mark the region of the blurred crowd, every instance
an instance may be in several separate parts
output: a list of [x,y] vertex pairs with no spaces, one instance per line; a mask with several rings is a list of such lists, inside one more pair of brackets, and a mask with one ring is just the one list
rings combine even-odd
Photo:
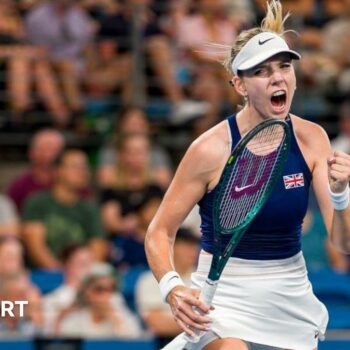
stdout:
[[[35,124],[44,125],[50,124],[58,128],[69,128],[77,131],[86,129],[88,115],[116,111],[123,106],[131,104],[147,109],[156,116],[160,113],[166,122],[178,124],[195,119],[193,127],[195,134],[204,131],[237,107],[240,101],[228,84],[229,76],[222,68],[218,62],[223,59],[239,31],[256,23],[264,12],[265,0],[172,0],[166,1],[152,0],[1,0],[0,7],[1,110],[11,112],[2,118],[2,127],[18,129]],[[310,119],[332,118],[337,116],[338,105],[349,95],[350,87],[349,54],[349,17],[350,7],[349,0],[284,0],[283,7],[294,15],[287,25],[297,33],[289,32],[289,42],[302,53],[303,59],[298,67],[299,85],[294,110]]]
[[[118,337],[137,338],[149,333],[156,335],[160,345],[180,331],[167,305],[162,302],[155,279],[149,271],[143,243],[147,228],[171,182],[177,159],[155,136],[155,118],[161,114],[163,123],[174,127],[174,134],[184,128],[191,139],[235,111],[241,102],[228,83],[230,75],[219,65],[239,31],[257,23],[263,12],[265,1],[227,0],[0,0],[0,109],[1,129],[14,131],[35,130],[28,146],[28,170],[9,181],[0,198],[0,300],[29,300],[23,319],[15,309],[15,317],[0,318],[0,336]],[[350,153],[350,0],[284,0],[283,7],[294,15],[287,25],[298,33],[288,33],[289,43],[302,53],[303,58],[297,66],[298,83],[293,112],[314,121],[338,120],[340,133],[334,141],[334,147]],[[310,268],[330,268],[340,272],[350,272],[349,258],[335,251],[329,243],[317,209],[311,202],[304,229],[305,256]],[[174,250],[176,269],[188,283],[197,258],[199,246],[199,230],[198,213],[194,209],[179,230]],[[107,111],[113,114],[113,123],[104,142],[97,151],[97,164],[92,168],[85,150],[67,145],[66,132],[89,132],[87,116],[95,112],[101,119]],[[58,274],[62,277],[61,283],[44,288],[34,277],[41,273]]]

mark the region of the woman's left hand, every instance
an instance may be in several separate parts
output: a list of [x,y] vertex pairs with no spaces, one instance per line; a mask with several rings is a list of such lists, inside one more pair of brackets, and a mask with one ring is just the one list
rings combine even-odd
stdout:
[[342,151],[334,151],[332,156],[327,159],[328,167],[328,175],[330,187],[331,191],[335,193],[340,193],[344,191],[350,180],[350,156]]

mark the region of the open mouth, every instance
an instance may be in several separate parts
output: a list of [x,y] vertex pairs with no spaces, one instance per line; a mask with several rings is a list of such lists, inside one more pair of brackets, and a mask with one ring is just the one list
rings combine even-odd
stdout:
[[280,90],[275,92],[274,92],[272,96],[271,97],[271,102],[273,107],[281,108],[285,106],[286,102],[286,98],[287,96],[285,91],[284,90]]

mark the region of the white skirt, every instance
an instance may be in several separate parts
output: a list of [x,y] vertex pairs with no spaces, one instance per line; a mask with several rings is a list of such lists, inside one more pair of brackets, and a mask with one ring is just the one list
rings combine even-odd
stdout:
[[[195,345],[190,349],[199,350],[216,338],[236,338],[255,343],[262,344],[284,349],[301,350],[311,350],[317,347],[318,339],[323,340],[328,320],[328,313],[325,306],[314,295],[308,278],[304,259],[301,252],[290,258],[264,261],[260,260],[248,260],[236,258],[230,258],[220,279],[213,301],[214,310],[210,312],[210,316],[213,320],[211,330]],[[211,262],[211,256],[202,252],[199,257],[198,270],[192,274],[192,287],[201,289],[208,274]],[[183,332],[164,348],[164,350],[177,350],[184,349],[186,342]]]

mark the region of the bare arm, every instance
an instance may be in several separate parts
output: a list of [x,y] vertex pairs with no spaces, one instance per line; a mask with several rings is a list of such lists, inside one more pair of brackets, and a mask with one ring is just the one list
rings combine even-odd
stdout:
[[[155,217],[151,223],[146,236],[145,246],[149,264],[158,282],[166,272],[174,270],[173,251],[173,245],[177,229],[190,211],[208,189],[221,171],[229,154],[228,144],[223,141],[222,134],[221,137],[204,137],[192,144],[179,166],[174,178]],[[206,331],[205,324],[209,322],[209,318],[200,316],[193,312],[192,306],[196,306],[207,313],[210,308],[198,300],[199,292],[185,287],[179,286],[172,289],[168,295],[167,299],[177,322],[186,333],[193,335],[192,331],[187,325]]]
[[52,253],[49,248],[46,244],[45,240],[46,230],[43,224],[39,222],[28,222],[23,225],[22,233],[23,239],[27,249],[30,258],[34,264],[38,267],[42,268],[53,269],[60,268],[61,264]]
[[[188,214],[205,193],[208,189],[210,183],[215,176],[219,161],[214,153],[209,150],[210,146],[202,144],[204,142],[195,142],[190,147],[179,166],[172,182],[156,214],[149,227],[145,241],[145,246],[148,259],[151,268],[158,282],[166,272],[174,270],[173,253],[173,245],[177,230]],[[221,153],[223,159],[226,153]]]
[[109,201],[104,204],[101,209],[101,216],[104,228],[109,232],[116,234],[122,234],[126,235],[136,230],[138,225],[138,219],[136,215],[132,213],[127,215],[123,217],[121,213],[121,207],[119,203],[115,201]]
[[89,246],[91,249],[93,256],[96,261],[103,261],[107,260],[109,248],[108,250],[108,244],[106,240],[101,238],[94,238],[89,241]]

